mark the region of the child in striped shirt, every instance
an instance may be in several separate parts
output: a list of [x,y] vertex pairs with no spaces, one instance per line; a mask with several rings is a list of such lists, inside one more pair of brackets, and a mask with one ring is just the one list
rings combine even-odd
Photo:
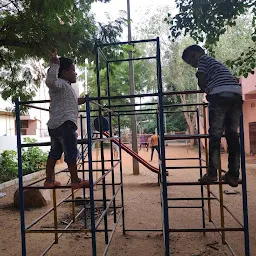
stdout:
[[217,179],[217,172],[220,156],[220,147],[221,137],[224,131],[228,146],[228,172],[220,178],[233,187],[237,187],[238,183],[240,164],[240,144],[237,130],[238,130],[242,108],[242,91],[240,85],[227,67],[215,59],[205,54],[204,50],[199,45],[191,45],[184,50],[182,58],[186,63],[197,69],[196,76],[198,80],[198,85],[202,91],[206,93],[206,97],[209,103],[209,160],[208,173],[198,180],[202,184],[213,184]]

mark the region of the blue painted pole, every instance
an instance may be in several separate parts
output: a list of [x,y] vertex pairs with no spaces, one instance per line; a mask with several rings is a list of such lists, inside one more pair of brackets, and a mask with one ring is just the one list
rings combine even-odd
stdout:
[[15,104],[16,124],[17,147],[18,161],[18,168],[19,188],[19,195],[20,215],[20,224],[21,232],[22,252],[22,256],[26,256],[26,246],[25,227],[25,214],[24,203],[23,184],[23,178],[22,161],[21,142],[20,122],[20,108],[19,101],[16,97]]
[[93,175],[92,156],[92,135],[91,128],[90,109],[89,97],[87,94],[85,98],[86,100],[86,117],[87,127],[88,147],[88,160],[90,188],[90,207],[91,223],[92,243],[92,255],[95,256],[96,256],[96,237],[95,222],[94,213],[95,209],[94,202],[94,194],[93,179]]
[[[200,174],[200,179],[203,175],[202,160],[201,144],[201,140],[202,139],[198,138],[198,154],[199,158]],[[204,229],[205,227],[205,221],[204,200],[201,200],[202,212],[202,223]],[[199,109],[198,107],[196,112],[197,122],[197,133],[200,134],[200,122]],[[203,185],[200,186],[201,198],[204,198],[204,190]]]
[[[85,155],[85,148],[83,142],[81,145],[82,155],[81,154],[82,165],[82,170],[83,180],[85,180],[85,170],[84,166],[85,158],[84,153]],[[86,192],[85,188],[83,188],[83,192],[84,206],[84,224],[86,229],[87,227],[87,219],[86,215],[87,217],[86,200],[85,202],[86,196]],[[81,135],[81,139],[84,139],[83,130],[83,117],[84,116],[80,115],[80,123]]]
[[159,124],[160,146],[160,154],[161,168],[162,174],[161,172],[162,180],[162,196],[163,200],[162,204],[163,210],[163,218],[164,224],[163,222],[164,231],[165,255],[169,256],[170,252],[169,243],[169,220],[168,211],[167,190],[166,171],[165,150],[164,129],[164,118],[163,97],[162,79],[161,68],[161,63],[160,46],[159,37],[157,37],[157,47],[156,51],[157,63],[157,71],[158,93],[159,115]]
[[242,182],[242,191],[243,205],[243,209],[244,229],[244,240],[245,252],[245,256],[250,256],[250,251],[249,232],[248,214],[248,210],[247,191],[246,170],[245,158],[244,139],[244,131],[243,114],[241,114],[240,123],[240,138],[241,158],[241,162]]

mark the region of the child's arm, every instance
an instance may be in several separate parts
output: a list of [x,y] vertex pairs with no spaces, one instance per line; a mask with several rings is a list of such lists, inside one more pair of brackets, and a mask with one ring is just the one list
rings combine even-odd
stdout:
[[78,105],[81,105],[85,103],[85,98],[78,98]]
[[205,74],[201,72],[197,72],[196,77],[197,75],[198,81],[198,85],[202,91],[205,91],[206,83],[206,76]]
[[50,88],[52,88],[57,89],[62,88],[63,85],[58,78],[58,75],[60,62],[57,56],[57,49],[55,48],[53,53],[50,51],[48,51],[48,52],[50,56],[50,68],[48,69],[46,81],[46,85]]

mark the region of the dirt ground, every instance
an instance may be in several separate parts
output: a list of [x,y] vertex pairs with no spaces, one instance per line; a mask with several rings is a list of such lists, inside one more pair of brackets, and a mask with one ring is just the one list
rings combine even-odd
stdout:
[[[157,176],[140,164],[140,175],[132,175],[132,158],[124,152],[122,153],[123,163],[124,197],[125,215],[125,229],[162,229],[162,217],[160,201],[160,190],[157,184]],[[161,232],[127,232],[124,236],[122,232],[123,228],[122,218],[120,219],[109,249],[108,255],[118,256],[123,255],[147,256],[156,255],[164,255],[164,249],[163,236]],[[7,256],[16,256],[21,255],[20,222],[18,210],[13,207],[13,195],[18,186],[13,186],[0,192],[7,192],[6,196],[0,199],[0,255]],[[225,245],[221,245],[221,240],[218,233],[207,233],[204,237],[203,233],[172,233],[170,237],[170,245],[171,255],[232,255]],[[78,234],[65,234],[60,238],[59,243],[53,246],[47,255],[72,255],[83,256],[92,255],[90,235],[82,233]],[[255,161],[253,157],[248,157],[247,175],[248,185],[248,196],[251,255],[256,255],[256,239],[255,235],[256,227],[256,206],[255,202],[256,190],[256,182]],[[202,228],[202,214],[201,209],[169,209],[169,216],[170,228]],[[37,256],[41,254],[54,238],[54,234],[26,234],[27,255]],[[186,169],[169,171],[168,181],[196,181],[199,176],[199,168],[190,169]],[[200,197],[200,186],[177,186],[168,188],[168,197]],[[197,149],[189,149],[184,146],[170,145],[166,147],[167,158],[190,157],[198,157]],[[224,194],[224,201],[238,219],[242,221],[242,202],[240,194],[231,195]],[[244,255],[243,232],[226,232],[226,238],[238,256]],[[71,212],[71,204],[67,203],[58,208],[58,221],[61,227],[70,216]],[[51,205],[40,209],[26,210],[25,219],[27,225],[49,209]],[[167,166],[199,166],[199,160],[173,161],[167,161]],[[49,214],[46,218],[38,223],[34,228],[53,228],[53,215]],[[215,199],[212,203],[212,216],[218,227],[220,220],[220,209],[218,203]],[[97,233],[97,255],[102,255],[105,247],[104,233]],[[169,206],[187,205],[199,206],[201,201],[169,201]],[[229,214],[225,211],[225,227],[239,227]],[[67,189],[59,189],[56,193],[59,201],[71,192]],[[113,213],[110,209],[108,217],[108,226],[111,230],[113,226]],[[139,153],[145,160],[149,160],[151,153],[143,149]],[[102,191],[101,186],[96,186],[95,198],[102,199]],[[62,174],[58,177],[64,185],[68,180],[67,174]],[[227,155],[222,153],[222,163],[225,170],[227,165]],[[120,180],[119,167],[116,167],[115,176],[116,183]],[[82,220],[72,226],[77,229],[82,226]],[[231,193],[234,189],[226,185],[223,188]],[[107,198],[111,198],[111,185],[107,191]],[[213,186],[212,190],[218,195],[218,186]],[[116,206],[120,206],[120,196],[117,196]],[[208,221],[206,216],[206,227],[214,227]],[[157,167],[156,153],[152,164]],[[111,175],[108,175],[107,182],[111,182]],[[106,152],[105,158],[109,158],[109,152]],[[241,186],[234,190],[241,192]],[[57,166],[62,169],[65,166]],[[76,195],[82,195],[80,191]],[[97,207],[101,204],[96,202]],[[105,168],[109,166],[107,162]],[[75,209],[79,211],[79,206]]]

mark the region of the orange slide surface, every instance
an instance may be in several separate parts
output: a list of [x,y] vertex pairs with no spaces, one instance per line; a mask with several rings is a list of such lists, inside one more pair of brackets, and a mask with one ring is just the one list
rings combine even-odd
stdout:
[[[121,148],[129,154],[136,159],[147,168],[151,171],[158,174],[159,173],[159,169],[153,166],[146,161],[142,158],[135,152],[126,146],[125,144],[121,143]],[[114,139],[113,142],[119,146],[119,141],[118,139]],[[107,137],[109,137],[109,133],[105,132],[102,133]],[[168,172],[165,173],[168,175]]]

